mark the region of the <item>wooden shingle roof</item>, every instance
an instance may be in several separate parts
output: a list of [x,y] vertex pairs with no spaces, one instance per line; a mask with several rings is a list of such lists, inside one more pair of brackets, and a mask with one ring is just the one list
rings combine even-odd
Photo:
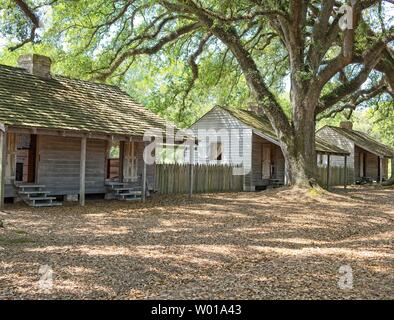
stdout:
[[394,150],[388,146],[383,144],[371,137],[367,134],[356,130],[350,130],[345,128],[332,126],[326,126],[352,141],[358,146],[370,152],[379,156],[385,157],[392,158],[394,154]]
[[117,87],[108,85],[72,79],[60,76],[54,76],[49,80],[44,80],[25,71],[23,69],[0,65],[0,124],[29,128],[36,128],[79,131],[136,136],[144,135],[145,130],[152,128],[165,129],[166,122],[161,118],[135,101]]
[[[246,110],[238,109],[233,109],[225,107],[220,106],[220,107],[230,113],[234,117],[246,125],[261,132],[263,135],[267,136],[273,140],[278,141],[276,134],[269,121],[265,116],[258,115],[254,112]],[[317,137],[316,138],[316,151],[319,153],[329,154],[336,155],[349,155],[349,152],[329,143],[326,141]]]

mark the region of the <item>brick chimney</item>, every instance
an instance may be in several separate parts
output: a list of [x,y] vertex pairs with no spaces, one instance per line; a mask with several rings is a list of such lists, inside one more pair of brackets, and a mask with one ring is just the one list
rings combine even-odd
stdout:
[[29,54],[27,55],[23,55],[19,57],[18,62],[19,67],[24,69],[30,73],[45,80],[51,79],[51,66],[52,62],[49,57],[35,54]]
[[340,123],[340,127],[348,130],[353,130],[353,123],[350,121],[344,121]]

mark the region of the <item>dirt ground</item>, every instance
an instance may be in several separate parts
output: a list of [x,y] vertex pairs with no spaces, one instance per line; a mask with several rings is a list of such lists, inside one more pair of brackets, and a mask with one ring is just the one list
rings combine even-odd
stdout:
[[200,195],[189,201],[186,197],[156,198],[145,204],[89,200],[84,208],[73,205],[55,208],[34,209],[19,205],[9,205],[0,214],[3,225],[0,229],[0,299],[270,299],[394,299],[394,189],[357,188],[329,194],[285,189],[256,193]]

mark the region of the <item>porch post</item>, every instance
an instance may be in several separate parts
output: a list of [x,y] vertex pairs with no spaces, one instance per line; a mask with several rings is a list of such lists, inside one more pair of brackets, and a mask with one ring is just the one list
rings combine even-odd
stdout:
[[80,205],[83,206],[85,205],[85,185],[86,165],[86,149],[87,139],[84,135],[81,140],[81,145],[80,164]]
[[142,195],[142,199],[144,203],[146,201],[147,183],[147,166],[145,158],[145,151],[144,149],[143,156],[143,178]]
[[284,180],[285,186],[289,185],[289,169],[287,164],[287,160],[285,160],[285,182]]
[[383,157],[380,156],[379,159],[379,163],[380,171],[379,169],[380,174],[379,181],[380,179],[380,184],[384,183],[383,182]]
[[327,157],[327,190],[329,189],[330,185],[330,154],[328,154]]
[[190,161],[189,168],[189,197],[191,198],[193,194],[194,175],[193,169],[194,161],[194,143],[191,143],[190,146],[190,156],[189,163]]
[[4,208],[5,187],[5,181],[6,161],[7,141],[7,134],[5,129],[2,125],[2,127],[0,127],[0,209]]
[[119,144],[119,182],[123,182],[124,174],[124,149],[125,143],[124,141],[120,141]]
[[348,188],[347,187],[348,172],[347,163],[347,157],[345,154],[344,161],[344,189]]

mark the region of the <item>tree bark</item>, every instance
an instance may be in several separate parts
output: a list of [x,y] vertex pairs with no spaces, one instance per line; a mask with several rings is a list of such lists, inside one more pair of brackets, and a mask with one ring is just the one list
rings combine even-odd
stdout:
[[286,161],[288,165],[288,172],[290,184],[301,187],[310,187],[315,185],[315,181],[317,164],[317,160],[315,148],[315,122],[313,117],[313,113],[303,106],[295,107],[294,120],[294,133],[291,140],[281,140],[281,147]]
[[[232,51],[244,73],[247,82],[259,105],[264,111],[274,128],[280,142],[282,151],[288,166],[289,184],[301,187],[310,187],[314,185],[316,171],[315,132],[315,111],[319,95],[316,91],[310,88],[310,83],[299,78],[299,74],[301,67],[299,65],[292,73],[292,91],[293,121],[290,123],[277,101],[265,85],[264,81],[260,72],[255,62],[242,45],[234,30],[224,30],[218,26],[215,26],[210,29]],[[294,61],[295,66],[301,63]]]
[[385,182],[384,181],[383,185],[388,186],[394,185],[394,156],[391,160],[391,178]]

